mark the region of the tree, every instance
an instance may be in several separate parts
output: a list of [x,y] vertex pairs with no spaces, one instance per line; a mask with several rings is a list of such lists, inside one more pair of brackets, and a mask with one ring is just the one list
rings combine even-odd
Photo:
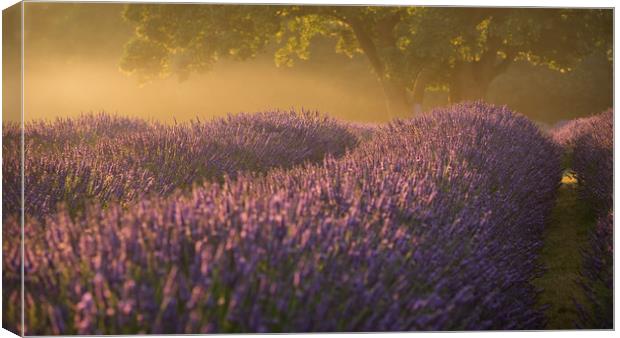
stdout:
[[[592,53],[605,52],[611,61],[612,38],[612,12],[607,10],[571,9],[541,9],[521,8],[517,9],[481,8],[476,9],[462,8],[432,8],[425,16],[426,22],[423,27],[430,27],[430,21],[439,20],[443,16],[443,23],[453,28],[441,30],[442,40],[451,44],[453,48],[441,52],[434,60],[432,67],[438,71],[435,78],[440,84],[446,84],[450,93],[450,101],[455,102],[480,98],[484,98],[491,82],[504,72],[516,61],[523,61],[565,73],[570,71],[586,57]],[[424,46],[418,45],[418,49]]]
[[133,4],[125,7],[124,18],[135,25],[134,38],[128,42],[120,67],[127,72],[135,73],[144,80],[176,73],[184,79],[189,73],[208,70],[220,57],[241,60],[252,58],[272,44],[278,45],[274,60],[280,65],[293,65],[296,59],[310,58],[310,48],[314,37],[326,36],[336,40],[336,52],[352,55],[358,53],[365,55],[382,86],[387,110],[391,116],[407,116],[414,107],[421,104],[425,89],[430,85],[448,87],[453,102],[484,97],[490,83],[514,61],[523,60],[566,72],[592,49],[611,51],[612,15],[610,10],[566,9],[450,8],[425,7],[319,6],[193,5],[155,5]]

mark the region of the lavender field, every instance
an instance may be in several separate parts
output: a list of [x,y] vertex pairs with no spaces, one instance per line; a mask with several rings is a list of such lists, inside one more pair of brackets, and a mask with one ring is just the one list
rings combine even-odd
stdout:
[[545,131],[519,112],[481,102],[469,102],[436,109],[409,119],[395,119],[386,124],[362,125],[344,122],[317,112],[272,111],[208,120],[168,124],[101,113],[47,121],[25,123],[24,214],[24,309],[20,307],[22,259],[20,252],[21,181],[20,131],[17,124],[3,124],[3,327],[30,335],[169,333],[418,331],[423,330],[531,330],[548,328],[551,315],[540,296],[548,291],[535,283],[553,273],[540,258],[559,191],[568,176],[576,181],[579,202],[593,214],[596,225],[579,224],[588,234],[588,245],[580,249],[581,277],[573,282],[585,297],[570,301],[578,317],[564,328],[613,328],[613,109]]

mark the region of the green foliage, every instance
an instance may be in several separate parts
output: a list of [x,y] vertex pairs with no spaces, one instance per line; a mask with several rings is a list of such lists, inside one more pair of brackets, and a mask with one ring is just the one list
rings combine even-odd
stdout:
[[126,7],[123,14],[124,18],[135,25],[135,35],[127,44],[120,66],[125,72],[136,73],[140,78],[148,80],[154,75],[165,76],[175,73],[184,78],[190,73],[208,70],[219,58],[229,58],[237,60],[245,60],[256,56],[280,29],[277,6],[204,5],[187,5],[133,4]]

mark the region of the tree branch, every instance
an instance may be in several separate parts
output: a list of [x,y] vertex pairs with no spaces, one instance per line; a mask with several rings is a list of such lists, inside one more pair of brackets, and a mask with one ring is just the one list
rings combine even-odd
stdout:
[[394,29],[397,24],[401,21],[401,11],[396,11],[386,16],[377,22],[376,29],[377,32],[380,37],[379,42],[384,46],[388,46],[393,47],[396,43],[396,39],[394,35]]
[[383,78],[385,69],[383,64],[380,58],[375,44],[366,30],[364,26],[358,19],[354,18],[348,18],[345,22],[349,24],[353,31],[360,46],[368,58],[372,66],[377,73],[380,78]]

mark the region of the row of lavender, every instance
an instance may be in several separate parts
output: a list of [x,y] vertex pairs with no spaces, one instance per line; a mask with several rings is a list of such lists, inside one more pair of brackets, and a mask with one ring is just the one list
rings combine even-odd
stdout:
[[[25,125],[25,184],[26,215],[40,217],[54,212],[61,203],[74,214],[91,201],[106,204],[112,202],[127,203],[149,195],[167,195],[178,189],[186,189],[205,180],[221,180],[225,175],[234,176],[240,171],[262,172],[274,167],[288,167],[308,161],[320,161],[327,153],[338,157],[357,143],[357,138],[347,126],[313,112],[275,112],[243,114],[204,123],[196,122],[171,126],[134,119],[114,117],[105,114],[85,115],[76,119],[59,119],[54,122],[33,122]],[[10,151],[20,147],[19,128],[15,124],[4,125],[3,146],[5,153],[3,169],[3,185],[4,217],[18,213],[20,206],[20,152]]]
[[578,327],[585,328],[613,328],[613,110],[609,110],[596,116],[574,120],[559,130],[555,134],[556,139],[567,148],[572,155],[572,167],[576,174],[580,185],[580,193],[584,201],[592,207],[597,217],[596,225],[590,234],[590,245],[584,252],[584,263],[583,274],[585,279],[581,282],[590,304],[578,304],[580,316]]
[[[53,215],[59,207],[69,212],[73,218],[80,214],[87,205],[92,204],[105,208],[108,204],[120,204],[125,207],[150,195],[165,196],[177,190],[186,190],[203,181],[217,181],[244,171],[265,172],[274,167],[288,167],[305,162],[317,162],[327,155],[342,156],[348,148],[356,146],[358,139],[368,133],[364,128],[349,126],[313,112],[283,112],[276,111],[254,114],[242,114],[203,123],[199,121],[173,126],[103,114],[88,114],[80,117],[26,123],[24,139],[25,159],[25,219],[36,218],[43,221],[46,216]],[[16,259],[19,253],[19,225],[21,202],[21,137],[18,124],[3,124],[3,221],[5,234],[3,248],[4,266],[10,266],[9,261],[13,259],[12,267],[3,271],[3,310],[5,327],[20,322],[21,309],[12,304],[19,304],[21,281]]]
[[[106,210],[94,205],[86,209],[85,217],[73,218],[65,210],[43,220],[28,218],[26,226],[26,327],[29,334],[58,333],[140,333],[267,332],[507,329],[535,329],[544,327],[544,315],[535,305],[536,289],[528,282],[540,273],[535,254],[541,245],[541,233],[561,176],[558,149],[530,121],[503,108],[469,103],[380,128],[372,139],[339,159],[329,156],[320,164],[271,171],[264,176],[245,172],[221,182],[207,182],[186,194],[175,193],[167,198],[142,199],[132,206],[110,204]],[[7,265],[10,272],[18,268],[17,256]]]

